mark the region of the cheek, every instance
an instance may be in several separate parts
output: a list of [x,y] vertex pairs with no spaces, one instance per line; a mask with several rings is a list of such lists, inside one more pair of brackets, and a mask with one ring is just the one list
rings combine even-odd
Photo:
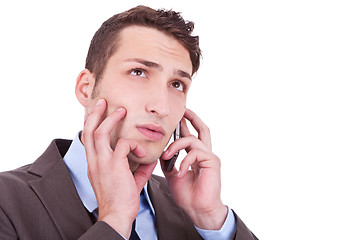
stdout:
[[178,112],[177,119],[180,121],[185,113],[186,109],[186,102],[184,103],[182,103],[179,108]]
[[98,97],[104,98],[108,104],[108,112],[112,112],[121,107],[130,108],[131,104],[136,102],[139,94],[138,93],[131,82],[130,83],[123,79],[117,79],[117,81],[110,80],[106,79],[102,79],[103,81],[99,89],[98,93],[99,93]]
[[173,118],[179,119],[180,121],[185,112],[186,108],[186,97],[182,96],[175,96],[171,99],[170,100],[170,106]]
[[171,119],[171,123],[169,123],[169,124],[171,135],[167,137],[170,138],[171,138],[173,133],[174,132],[176,127],[180,122],[183,117],[184,114],[186,109],[186,106],[183,106],[174,111]]
[[127,115],[131,114],[134,109],[139,109],[141,102],[139,98],[137,98],[135,94],[129,95],[122,93],[117,93],[104,99],[106,100],[108,104],[107,109],[107,113],[109,114],[115,111],[121,107],[125,108],[127,112]]

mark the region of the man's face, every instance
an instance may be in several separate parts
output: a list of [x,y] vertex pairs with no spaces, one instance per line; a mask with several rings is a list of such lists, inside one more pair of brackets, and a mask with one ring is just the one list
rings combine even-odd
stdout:
[[111,138],[111,145],[114,149],[118,139],[135,139],[146,149],[147,157],[140,159],[131,154],[127,157],[133,164],[154,162],[159,158],[167,144],[176,126],[182,118],[186,108],[186,98],[191,82],[192,65],[188,51],[176,40],[155,29],[136,26],[131,26],[121,30],[118,49],[109,60],[101,78],[94,89],[94,95],[88,107],[90,111],[99,98],[104,98],[108,104],[106,116],[120,107],[124,107],[127,111],[125,118],[121,120],[112,133]]

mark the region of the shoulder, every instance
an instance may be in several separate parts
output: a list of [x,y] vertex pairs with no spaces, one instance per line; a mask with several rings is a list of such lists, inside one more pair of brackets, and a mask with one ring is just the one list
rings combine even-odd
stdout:
[[0,175],[0,189],[6,189],[10,192],[16,186],[27,185],[27,182],[32,179],[31,178],[27,171],[31,166],[31,164],[29,164],[11,171],[1,172]]
[[54,139],[47,148],[41,156],[32,163],[18,168],[16,169],[4,172],[0,172],[0,183],[16,183],[20,184],[31,180],[37,176],[41,176],[41,173],[45,172],[54,165],[57,161],[62,159],[69,147],[71,143],[71,140],[59,139]]
[[12,209],[21,208],[18,206],[23,204],[26,198],[27,200],[29,195],[32,196],[33,192],[29,183],[30,180],[36,179],[27,172],[31,164],[17,169],[5,172],[0,172],[0,188],[3,194],[1,194],[0,199],[0,208],[9,211]]
[[35,180],[44,175],[46,175],[47,171],[53,167],[55,163],[62,159],[63,154],[64,154],[72,141],[67,140],[57,139],[51,142],[49,146],[44,152],[37,160],[32,163],[18,168],[13,170],[4,172],[0,172],[0,189],[8,194],[1,194],[0,202],[8,201],[14,199],[19,198],[23,195],[32,190],[29,182]]

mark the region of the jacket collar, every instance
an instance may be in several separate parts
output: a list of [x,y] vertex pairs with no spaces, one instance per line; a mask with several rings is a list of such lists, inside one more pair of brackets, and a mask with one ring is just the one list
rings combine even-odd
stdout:
[[193,223],[189,217],[174,203],[170,194],[168,190],[167,182],[164,178],[157,176],[153,175],[149,180],[148,189],[151,200],[155,210],[156,216],[156,221],[158,233],[158,240],[165,240],[170,239],[174,240],[193,239],[193,240],[202,239],[193,226]]
[[28,181],[30,185],[44,205],[63,239],[76,239],[81,236],[84,232],[92,226],[92,221],[89,215],[78,196],[75,188],[67,168],[63,160],[63,157],[70,145],[71,141],[59,139],[52,141],[48,148],[32,165],[28,170],[28,173],[39,176],[37,179]]
[[[28,173],[38,176],[37,179],[28,181],[30,185],[44,205],[63,239],[77,239],[93,225],[93,223],[88,212],[83,205],[78,195],[68,170],[63,160],[63,158],[71,144],[72,141],[57,139],[51,142],[47,149],[32,165],[28,170]],[[168,190],[166,180],[163,178],[153,175],[148,182],[148,190],[156,215],[156,222],[158,233],[158,239],[163,240],[170,239],[174,240],[193,239],[201,239],[194,228],[190,218],[178,207],[174,203]]]

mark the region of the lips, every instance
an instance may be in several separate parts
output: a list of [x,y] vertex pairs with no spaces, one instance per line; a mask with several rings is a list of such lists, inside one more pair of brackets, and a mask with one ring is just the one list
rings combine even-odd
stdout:
[[145,136],[148,140],[155,141],[161,141],[165,134],[165,130],[160,126],[155,125],[151,124],[145,124],[143,125],[138,125],[137,128],[139,132]]

